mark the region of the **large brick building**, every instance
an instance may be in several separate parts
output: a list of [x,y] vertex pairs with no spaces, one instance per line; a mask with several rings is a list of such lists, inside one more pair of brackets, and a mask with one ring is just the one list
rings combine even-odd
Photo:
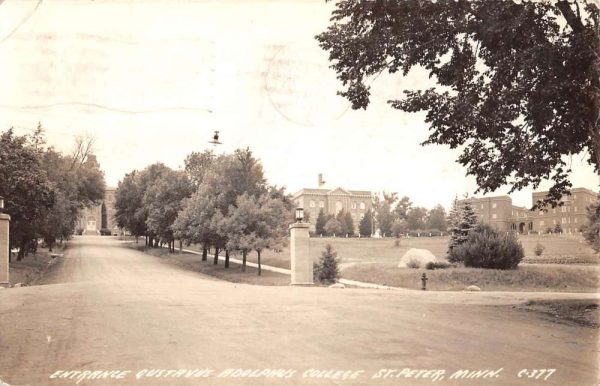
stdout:
[[[510,196],[503,196],[476,198],[469,199],[480,220],[502,230],[513,230],[522,233],[544,233],[551,229],[554,230],[558,224],[564,233],[572,234],[579,233],[587,220],[587,213],[586,208],[597,200],[598,194],[586,188],[575,188],[571,190],[571,195],[562,198],[563,205],[555,208],[549,208],[545,211],[531,211],[526,208],[513,205]],[[548,192],[533,192],[532,197],[532,203],[545,198]]]
[[93,207],[83,209],[81,212],[78,223],[78,230],[84,234],[93,235],[100,234],[100,229],[109,229],[112,234],[119,234],[119,229],[114,218],[114,208],[116,188],[111,187],[105,189],[105,198],[101,203]]
[[331,189],[325,188],[325,184],[320,174],[317,189],[303,189],[293,194],[293,200],[296,206],[304,208],[305,213],[308,213],[309,221],[311,225],[311,231],[315,231],[316,220],[321,209],[327,214],[335,215],[342,210],[350,213],[354,221],[355,232],[358,232],[358,226],[360,221],[368,210],[372,209],[372,193],[368,191],[347,190],[339,187]]

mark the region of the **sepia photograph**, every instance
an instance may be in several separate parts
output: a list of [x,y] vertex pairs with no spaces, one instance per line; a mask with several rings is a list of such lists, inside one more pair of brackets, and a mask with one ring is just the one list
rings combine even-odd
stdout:
[[600,0],[0,0],[0,386],[107,385],[515,385],[598,386],[600,375]]

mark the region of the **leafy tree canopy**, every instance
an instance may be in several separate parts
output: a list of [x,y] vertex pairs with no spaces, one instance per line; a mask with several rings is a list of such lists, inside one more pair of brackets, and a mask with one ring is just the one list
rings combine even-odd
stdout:
[[340,94],[349,100],[355,109],[366,108],[370,101],[370,81],[383,72],[408,74],[413,67],[423,67],[437,86],[429,89],[404,90],[404,97],[388,101],[393,108],[408,112],[425,111],[431,134],[423,144],[440,144],[463,150],[458,160],[477,181],[479,192],[492,192],[506,184],[511,184],[511,192],[530,185],[536,188],[543,180],[550,179],[553,183],[547,198],[535,207],[547,204],[555,205],[570,188],[568,156],[585,152],[596,171],[600,171],[600,43],[598,6],[585,0],[533,2],[474,0],[444,0],[432,1],[400,0],[342,0],[337,2],[328,29],[316,37],[321,47],[329,53],[329,58],[344,87]]

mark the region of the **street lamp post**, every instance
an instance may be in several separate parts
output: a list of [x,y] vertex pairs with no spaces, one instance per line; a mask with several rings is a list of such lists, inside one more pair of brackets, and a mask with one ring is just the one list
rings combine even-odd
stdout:
[[4,208],[4,198],[0,196],[0,286],[6,287],[10,285],[9,276],[9,230],[10,216],[2,212]]

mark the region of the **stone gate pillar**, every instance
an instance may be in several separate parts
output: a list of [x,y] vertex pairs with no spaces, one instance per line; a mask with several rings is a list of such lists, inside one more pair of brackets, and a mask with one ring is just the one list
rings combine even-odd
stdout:
[[9,278],[9,227],[10,217],[9,215],[0,213],[0,286],[8,287],[10,285]]
[[313,285],[313,260],[310,255],[309,246],[309,223],[301,222],[297,222],[289,225],[290,233],[291,274],[291,285]]

